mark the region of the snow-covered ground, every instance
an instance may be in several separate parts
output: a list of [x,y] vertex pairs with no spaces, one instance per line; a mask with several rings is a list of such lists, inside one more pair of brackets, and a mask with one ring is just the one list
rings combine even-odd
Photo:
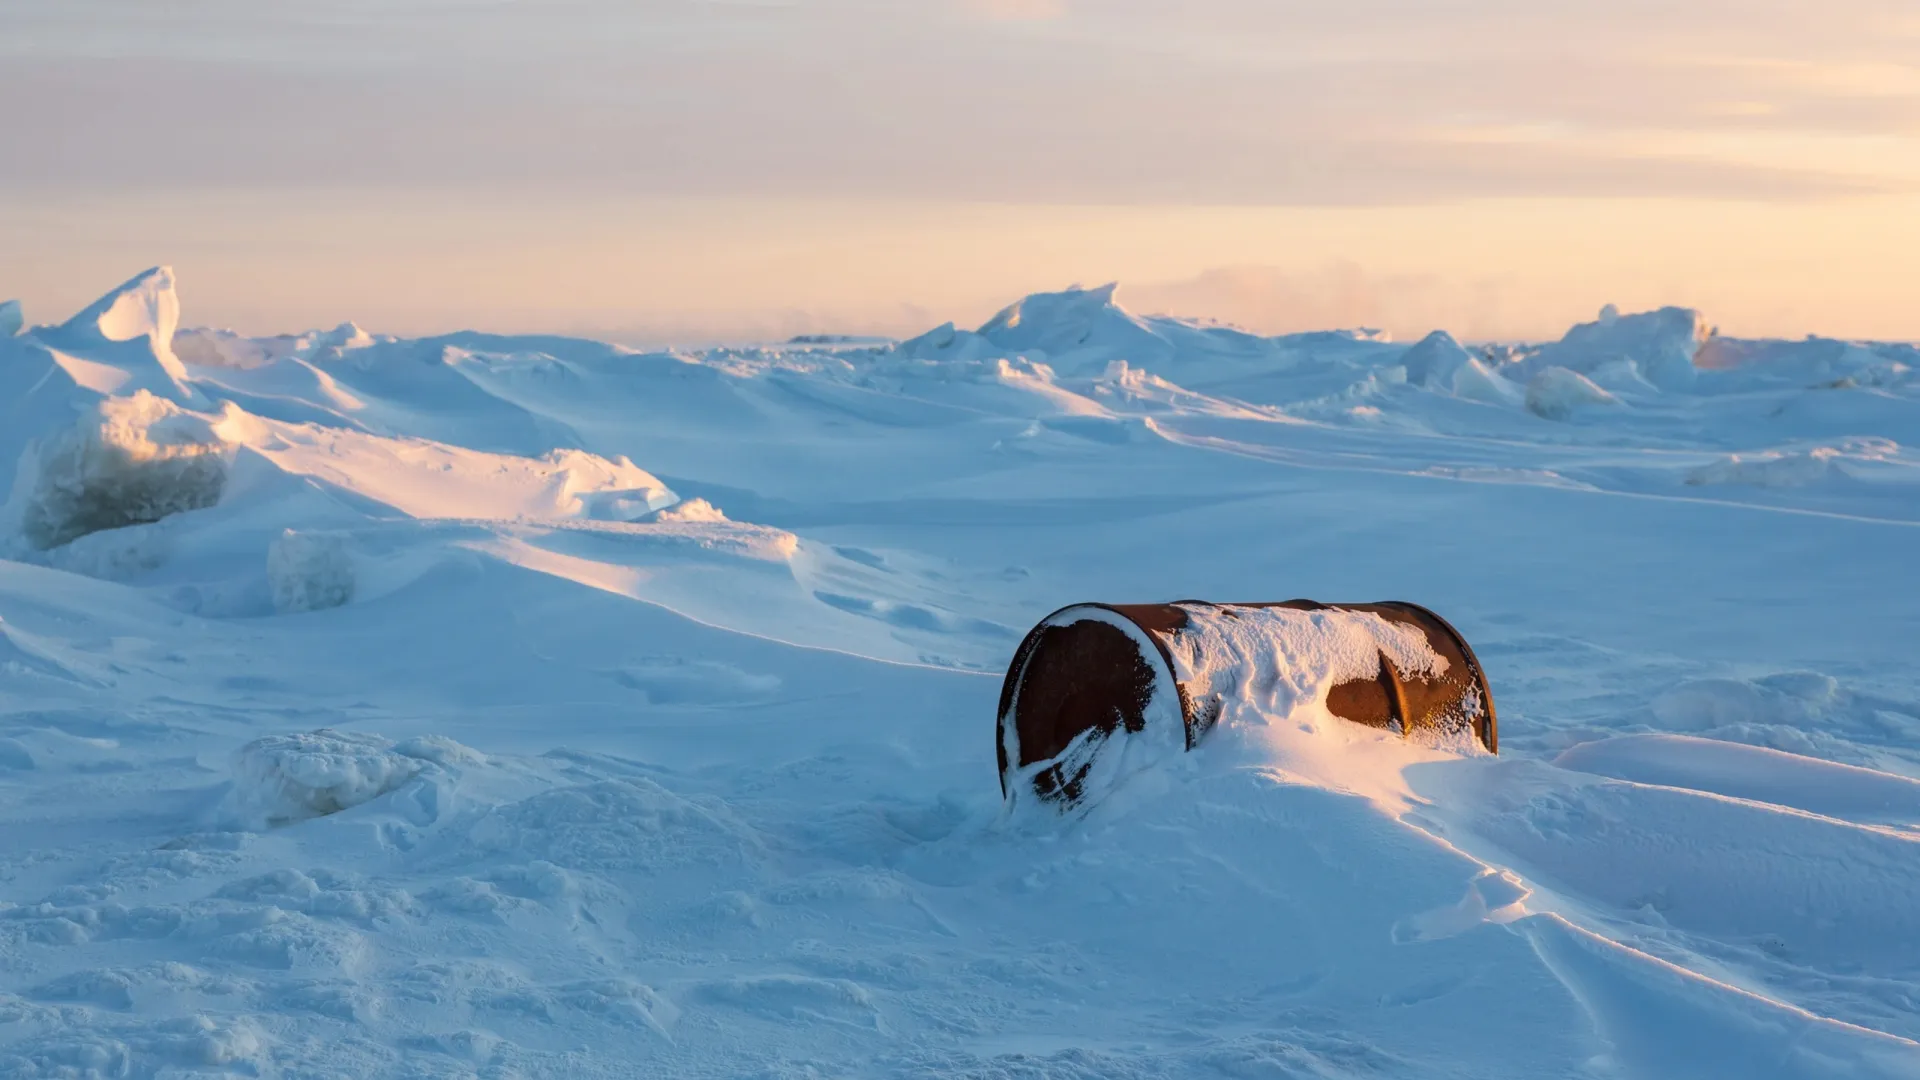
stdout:
[[[946,326],[895,346],[849,341],[655,355],[589,341],[467,333],[405,341],[340,329],[267,339],[183,329],[171,272],[148,272],[58,327],[0,310],[0,1076],[847,1077],[1913,1077],[1920,1063],[1920,351],[1901,345],[1723,340],[1691,312],[1612,313],[1544,347],[1467,350],[1441,333],[1411,346],[1356,332],[1269,338],[1126,313],[1106,288],[1028,297],[974,333]],[[1500,757],[1421,747],[1328,719],[1317,660],[1226,714],[1199,749],[1135,773],[1075,816],[1000,802],[993,735],[1001,671],[1028,626],[1069,602],[1295,598],[1416,601],[1445,614],[1479,650],[1501,710]]]

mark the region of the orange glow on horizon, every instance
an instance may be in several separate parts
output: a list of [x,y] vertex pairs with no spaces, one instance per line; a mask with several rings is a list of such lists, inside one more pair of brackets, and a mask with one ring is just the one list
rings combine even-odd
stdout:
[[912,333],[948,319],[971,324],[1026,292],[1118,280],[1128,307],[1231,321],[1269,332],[1357,325],[1383,326],[1402,338],[1440,327],[1470,339],[1550,338],[1610,302],[1630,311],[1670,303],[1698,307],[1731,334],[1920,339],[1920,197],[1885,196],[1776,203],[1662,199],[1514,199],[1387,207],[1040,207],[896,200],[710,199],[582,199],[512,204],[501,198],[365,192],[305,192],[293,197],[227,192],[49,200],[33,207],[0,206],[0,280],[26,283],[29,320],[56,321],[142,266],[167,261],[181,273],[186,321],[268,334],[356,320],[375,330],[411,334],[459,328],[572,332],[651,341],[770,337],[817,331]]

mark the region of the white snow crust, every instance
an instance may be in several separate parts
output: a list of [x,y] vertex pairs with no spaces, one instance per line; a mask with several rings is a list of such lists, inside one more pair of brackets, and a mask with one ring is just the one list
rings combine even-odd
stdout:
[[1279,770],[1339,790],[1389,799],[1400,786],[1393,775],[1407,760],[1392,740],[1341,722],[1326,707],[1331,688],[1356,679],[1377,679],[1383,654],[1403,675],[1434,678],[1447,671],[1447,659],[1434,652],[1421,631],[1365,612],[1184,605],[1190,620],[1172,653],[1176,675],[1197,705],[1217,701],[1219,709],[1208,751],[1231,757],[1235,763]]
[[[1128,311],[1112,286],[1027,296],[975,331],[945,325],[904,343],[840,340],[653,353],[575,338],[466,332],[409,340],[345,325],[267,337],[185,328],[174,274],[152,269],[57,326],[0,317],[0,1076],[735,1077],[1915,1077],[1920,1065],[1920,677],[1913,666],[1920,490],[1920,349],[1897,342],[1729,339],[1689,309],[1607,313],[1552,343],[1489,346],[1435,334],[1408,346],[1359,329],[1271,337]],[[1474,646],[1499,705],[1501,754],[1412,742],[1330,717],[1324,691],[1388,657],[1412,671],[1438,662],[1415,637],[1369,616],[1198,607],[1177,675],[1222,698],[1222,718],[1192,754],[1168,693],[1143,732],[1093,747],[1085,812],[1001,801],[991,738],[1003,667],[1032,623],[1076,601],[1417,601],[1447,616]]]
[[234,753],[232,803],[237,812],[265,825],[283,825],[353,808],[394,790],[420,770],[419,760],[394,752],[390,740],[362,733],[322,730],[313,732],[265,736],[241,747]]

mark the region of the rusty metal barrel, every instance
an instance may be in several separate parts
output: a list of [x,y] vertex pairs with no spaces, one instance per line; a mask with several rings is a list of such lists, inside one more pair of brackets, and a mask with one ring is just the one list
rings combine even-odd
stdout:
[[[1218,604],[1200,601],[1137,605],[1081,604],[1067,606],[1044,619],[1023,639],[1009,667],[998,704],[998,759],[1003,795],[1011,801],[1030,796],[1066,807],[1081,802],[1101,758],[1149,760],[1157,753],[1191,751],[1214,725],[1231,695],[1246,693],[1246,685],[1288,678],[1285,668],[1296,657],[1323,657],[1326,710],[1338,718],[1408,736],[1472,741],[1497,753],[1497,719],[1485,672],[1465,639],[1438,614],[1412,603],[1323,604],[1305,599],[1277,603]],[[1224,656],[1227,667],[1272,667],[1270,673],[1216,670]]]

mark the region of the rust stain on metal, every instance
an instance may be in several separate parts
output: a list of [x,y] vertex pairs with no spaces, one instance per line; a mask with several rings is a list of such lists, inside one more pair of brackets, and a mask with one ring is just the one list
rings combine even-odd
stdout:
[[[1197,703],[1177,678],[1170,648],[1192,624],[1187,608],[1207,608],[1235,618],[1234,608],[1280,608],[1363,612],[1419,630],[1432,650],[1447,661],[1445,671],[1433,677],[1403,673],[1382,652],[1377,678],[1352,680],[1331,687],[1326,703],[1330,712],[1349,721],[1396,732],[1469,733],[1490,752],[1498,752],[1497,719],[1485,672],[1465,639],[1443,618],[1422,606],[1401,602],[1331,605],[1308,600],[1221,605],[1200,601],[1143,605],[1072,605],[1043,620],[1021,643],[1008,670],[1000,698],[997,751],[1004,795],[1015,773],[1058,758],[1082,735],[1091,731],[1104,739],[1119,730],[1142,731],[1156,683],[1163,677],[1174,685],[1190,751],[1218,718],[1222,703],[1217,694]],[[1082,762],[1072,776],[1060,761],[1031,775],[1032,790],[1043,799],[1072,803],[1080,798],[1088,763]],[[1081,607],[1116,615],[1138,629],[1152,650],[1114,623],[1091,617],[1055,625],[1055,618]],[[1017,761],[1008,760],[1009,741],[1017,748]]]

